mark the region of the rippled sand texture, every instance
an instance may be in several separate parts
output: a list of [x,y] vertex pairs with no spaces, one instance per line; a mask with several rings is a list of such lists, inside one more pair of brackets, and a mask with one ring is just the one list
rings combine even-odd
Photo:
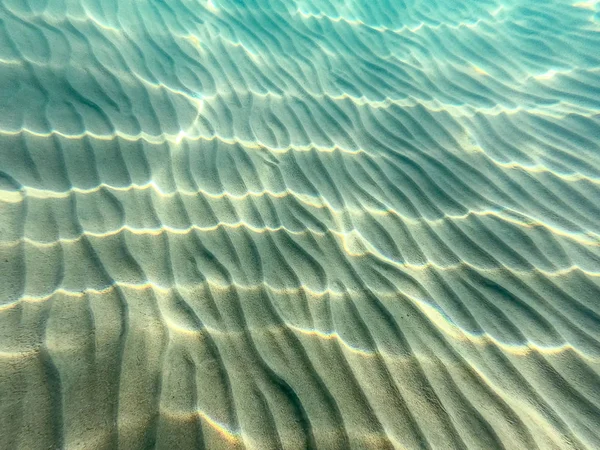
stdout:
[[492,0],[211,0],[3,0],[0,13],[0,449],[192,449],[197,448],[300,449],[469,448],[473,449],[600,448],[600,4],[594,2]]

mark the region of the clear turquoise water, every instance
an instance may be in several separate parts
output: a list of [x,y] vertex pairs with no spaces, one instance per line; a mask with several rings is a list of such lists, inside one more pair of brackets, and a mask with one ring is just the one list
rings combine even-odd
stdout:
[[193,449],[197,448],[300,449],[467,448],[471,449],[600,448],[600,3],[594,1],[242,0],[179,1],[138,0],[50,1],[5,0],[0,3],[0,449]]

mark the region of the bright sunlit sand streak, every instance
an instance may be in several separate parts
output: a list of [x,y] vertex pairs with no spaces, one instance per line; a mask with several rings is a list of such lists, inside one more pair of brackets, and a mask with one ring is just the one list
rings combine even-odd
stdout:
[[376,26],[368,24],[358,19],[351,19],[340,16],[336,17],[332,17],[324,13],[317,13],[319,14],[303,12],[299,9],[295,11],[297,14],[305,19],[314,19],[318,20],[325,19],[334,22],[342,22],[352,26],[365,27],[380,32],[390,32],[396,34],[401,34],[407,31],[413,33],[415,33],[424,28],[435,30],[444,27],[455,29],[460,29],[461,27],[476,28],[482,20],[478,19],[474,22],[462,22],[454,24],[448,24],[432,25],[421,22],[413,26],[407,26],[397,29],[390,28],[383,26]]
[[[8,352],[0,351],[0,363],[8,361],[15,361],[20,359],[24,359],[36,357],[40,353],[35,348],[31,350],[15,352]],[[0,309],[1,311],[1,306]]]
[[354,150],[348,149],[335,145],[328,147],[313,144],[305,145],[290,145],[286,147],[272,147],[264,143],[249,141],[237,138],[229,138],[216,135],[211,136],[191,135],[189,131],[182,130],[176,134],[163,133],[159,135],[154,135],[144,132],[139,133],[136,135],[129,134],[118,131],[111,134],[98,134],[87,131],[77,134],[68,134],[55,130],[48,132],[36,132],[26,129],[22,129],[18,131],[10,131],[0,130],[0,135],[11,136],[17,136],[28,134],[40,138],[58,137],[73,140],[80,140],[86,137],[103,141],[112,141],[116,139],[120,139],[131,142],[143,142],[154,145],[167,143],[178,144],[184,140],[195,141],[219,141],[228,145],[240,144],[248,149],[266,149],[274,153],[303,152],[309,152],[313,150],[326,153],[340,152],[353,155],[364,153],[369,154],[365,150],[361,149]]
[[0,189],[0,203],[4,202],[7,203],[18,203],[22,202],[22,193],[19,191],[9,191]]
[[596,7],[600,2],[597,0],[587,0],[589,1],[584,1],[575,3],[574,2],[573,7],[587,9],[594,10]]
[[161,408],[160,413],[172,418],[177,421],[186,422],[191,421],[191,419],[199,418],[207,425],[222,436],[229,444],[239,444],[245,442],[240,431],[233,430],[228,426],[216,420],[204,411],[198,410],[189,412],[185,411],[181,412],[171,411],[166,408]]
[[15,60],[0,58],[0,64],[5,65],[9,65],[22,66],[23,64],[23,62],[19,60]]
[[206,3],[207,7],[211,12],[216,13],[218,12],[218,8],[215,5],[213,1],[214,0],[207,0]]
[[520,170],[531,173],[547,173],[569,182],[586,181],[595,184],[600,185],[600,179],[592,177],[579,173],[574,173],[562,174],[548,168],[541,164],[531,165],[522,164],[517,162],[502,162],[495,159],[489,155],[480,147],[478,147],[487,158],[496,165],[508,169]]
[[552,79],[563,72],[552,69],[550,69],[550,70],[542,74],[536,75],[534,77],[535,79],[542,80],[550,80]]
[[596,362],[600,362],[600,358],[596,358],[585,354],[572,345],[566,343],[559,346],[541,346],[530,342],[520,345],[504,343],[492,336],[486,333],[480,334],[471,333],[459,327],[455,324],[446,316],[436,308],[424,301],[413,298],[411,299],[419,308],[430,321],[433,324],[458,341],[467,341],[476,345],[481,346],[491,345],[500,348],[505,352],[510,353],[515,355],[526,356],[531,353],[537,353],[545,355],[558,355],[563,352],[572,351],[582,357],[590,361]]
[[[490,345],[500,348],[502,351],[516,355],[524,356],[532,352],[548,355],[557,355],[563,352],[571,351],[592,362],[600,363],[600,359],[586,354],[570,344],[565,343],[558,346],[543,346],[530,342],[523,344],[507,344],[486,333],[481,334],[471,333],[459,327],[441,311],[428,302],[409,295],[402,294],[420,309],[431,324],[447,334],[450,338],[484,347]],[[162,295],[196,289],[199,286],[180,286],[166,287],[150,282],[139,284],[117,282],[103,289],[87,289],[83,292],[58,289],[50,294],[40,297],[25,296],[20,302],[43,303],[58,295],[62,295],[83,300],[90,294],[99,295],[110,293],[117,289],[122,289],[127,295],[127,291],[154,291]],[[335,300],[353,292],[340,292],[330,289],[320,292],[312,291],[308,288],[290,289],[280,289],[272,287],[265,283],[254,286],[247,286],[239,284],[223,285],[208,281],[200,283],[216,291],[225,291],[234,290],[240,292],[248,291],[259,292],[265,289],[273,293],[283,293],[306,292],[312,299],[327,297]],[[301,328],[292,324],[286,324],[285,328],[306,336],[324,340],[336,340],[351,352],[367,357],[380,354],[393,359],[405,357],[381,351],[377,353],[353,346],[347,342],[335,331],[326,332],[314,329]],[[194,329],[186,328],[166,317],[165,321],[168,327],[175,332],[192,337],[207,333],[214,337],[221,335],[229,337],[236,335],[243,338],[243,333],[239,331],[224,331],[206,325],[201,329]],[[270,325],[256,329],[251,327],[247,330],[256,333],[281,332],[285,327],[276,327]],[[397,295],[386,292],[375,292],[376,296],[389,301],[398,301]],[[27,352],[6,353],[6,358],[21,358],[32,354],[32,350]],[[8,309],[6,305],[0,307],[0,311]]]
[[[486,333],[480,334],[471,333],[461,328],[454,323],[443,313],[429,303],[411,296],[407,296],[421,311],[433,327],[440,329],[449,337],[457,341],[468,342],[482,348],[489,346],[495,347],[506,353],[518,356],[525,356],[535,353],[547,356],[557,356],[565,352],[573,352],[591,363],[600,363],[600,358],[589,355],[575,347],[566,343],[556,346],[540,345],[530,342],[522,344],[508,344]],[[144,291],[149,290],[164,294],[186,288],[177,286],[170,288],[160,286],[154,283],[147,283],[139,285],[133,285],[129,283],[116,283],[102,290],[89,290],[85,292],[76,292],[60,289],[47,296],[38,298],[30,297],[22,301],[35,302],[44,302],[56,295],[64,295],[75,298],[84,299],[89,294],[102,295],[117,289]],[[336,341],[349,351],[359,356],[367,358],[380,355],[394,361],[406,359],[404,355],[393,354],[382,350],[375,352],[356,347],[347,342],[336,332],[325,332],[314,329],[304,329],[289,323],[285,328],[289,329],[300,335],[321,340],[332,340]],[[213,338],[223,336],[229,339],[235,336],[242,338],[244,333],[237,331],[223,331],[206,325],[201,329],[194,329],[184,328],[167,317],[165,321],[167,325],[173,332],[180,333],[185,336],[194,338],[204,333],[209,333]],[[253,291],[268,289],[274,293],[278,290],[265,284],[258,286],[248,286],[238,285],[224,286],[208,282],[203,282],[212,289],[219,290]],[[0,359],[17,359],[26,358],[36,355],[36,349],[27,351],[10,353],[0,353]],[[275,327],[269,325],[258,329],[251,327],[247,330],[253,333],[279,333],[283,331],[283,327]],[[309,292],[310,297],[316,298],[327,296],[332,298],[341,297],[347,294],[328,290],[323,293]],[[211,419],[205,414],[203,418],[212,422],[209,424],[222,432],[228,431],[227,427]],[[385,293],[376,293],[382,298],[397,301],[393,294]],[[423,358],[426,363],[428,361],[423,355],[415,354],[410,358]],[[231,433],[231,438],[235,439],[236,433]],[[1,311],[7,307],[0,307]]]
[[[260,227],[242,221],[233,223],[221,222],[212,226],[200,226],[194,225],[184,228],[180,228],[164,225],[154,228],[137,228],[125,225],[113,230],[102,232],[85,231],[76,237],[59,239],[45,242],[35,240],[25,237],[18,240],[0,242],[0,248],[15,247],[21,243],[25,243],[39,247],[48,247],[61,246],[65,244],[80,242],[84,237],[97,238],[105,238],[119,235],[126,232],[139,236],[158,236],[167,234],[180,235],[187,235],[193,232],[205,233],[225,229],[230,230],[243,229],[258,234],[282,232],[292,235],[304,235],[321,236],[332,235],[338,238],[347,255],[354,257],[359,257],[369,254],[398,267],[416,270],[423,270],[429,268],[433,268],[437,270],[453,270],[463,267],[475,268],[481,271],[494,271],[506,269],[516,273],[531,273],[536,272],[549,277],[563,275],[577,269],[587,275],[593,277],[600,276],[600,270],[596,272],[587,271],[575,265],[556,271],[548,271],[537,268],[530,270],[507,267],[491,268],[478,267],[466,262],[445,266],[440,265],[430,262],[423,264],[414,264],[399,262],[384,255],[361,234],[359,230],[353,229],[349,231],[340,231],[332,229],[324,232],[308,228],[298,231],[289,229],[282,225],[277,227],[270,227],[266,226]],[[600,246],[600,241],[591,241],[592,245]]]
[[[405,216],[392,209],[379,209],[365,206],[361,209],[348,207],[341,209],[336,208],[323,197],[316,197],[288,190],[275,192],[265,190],[257,192],[250,191],[244,194],[234,194],[226,192],[214,193],[204,190],[190,191],[182,189],[172,192],[164,192],[155,182],[149,182],[143,185],[133,185],[122,187],[102,184],[94,188],[83,189],[74,187],[67,191],[54,191],[25,187],[22,193],[18,191],[0,191],[0,202],[4,197],[8,203],[18,203],[23,201],[22,194],[40,199],[69,198],[75,193],[80,194],[93,194],[105,189],[115,192],[125,192],[150,190],[157,193],[161,198],[172,198],[179,195],[184,195],[193,197],[199,195],[216,200],[221,199],[227,199],[237,201],[267,196],[275,199],[279,199],[291,196],[311,208],[326,209],[336,215],[346,212],[357,215],[369,214],[383,216],[393,215],[408,224],[417,225],[424,223],[434,225],[440,225],[445,223],[449,220],[453,221],[464,220],[473,216],[480,217],[490,216],[526,228],[544,228],[557,235],[565,237],[586,245],[595,246],[600,246],[600,235],[590,232],[584,234],[571,232],[540,221],[520,211],[496,210],[470,211],[462,215],[445,215],[441,219],[414,218]],[[590,180],[586,177],[563,175],[554,174],[569,181]],[[522,169],[522,165],[513,164],[496,163],[502,167]],[[546,168],[539,168],[531,171],[548,172]],[[524,219],[518,220],[513,212]],[[202,230],[215,229],[212,227],[207,227]],[[324,234],[315,230],[315,234]],[[190,230],[195,227],[185,229]]]
[[[155,282],[133,283],[116,281],[104,288],[100,289],[88,288],[76,291],[59,288],[49,294],[41,296],[24,296],[18,301],[23,302],[42,303],[57,295],[64,295],[83,299],[89,294],[99,295],[113,292],[118,289],[137,291],[155,291],[164,295],[175,292],[192,293],[202,287],[209,287],[214,290],[224,292],[233,290],[260,293],[264,290],[277,294],[291,294],[296,295],[304,293],[314,298],[335,297],[341,298],[348,294],[352,295],[364,293],[360,290],[355,291],[351,290],[340,291],[335,288],[329,288],[317,291],[305,286],[294,288],[281,288],[272,286],[265,282],[254,285],[249,285],[238,283],[223,284],[212,280],[204,280],[192,285],[184,285],[164,286]],[[398,294],[387,291],[371,290],[379,297],[392,300],[398,298]],[[416,301],[416,298],[403,292],[402,295]],[[4,306],[0,308],[13,308],[14,304],[10,306]]]

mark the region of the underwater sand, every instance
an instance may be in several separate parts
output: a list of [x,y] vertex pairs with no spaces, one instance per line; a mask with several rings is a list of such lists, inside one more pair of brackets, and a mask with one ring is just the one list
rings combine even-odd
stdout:
[[600,2],[518,0],[3,0],[0,4],[0,449],[413,449],[600,449]]

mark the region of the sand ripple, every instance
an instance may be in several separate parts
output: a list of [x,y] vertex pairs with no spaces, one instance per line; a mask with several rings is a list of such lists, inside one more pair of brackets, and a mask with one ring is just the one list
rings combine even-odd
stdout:
[[600,15],[598,2],[543,1],[294,0],[142,0],[24,1],[0,1],[0,449],[285,448],[353,449],[414,448],[600,448]]

